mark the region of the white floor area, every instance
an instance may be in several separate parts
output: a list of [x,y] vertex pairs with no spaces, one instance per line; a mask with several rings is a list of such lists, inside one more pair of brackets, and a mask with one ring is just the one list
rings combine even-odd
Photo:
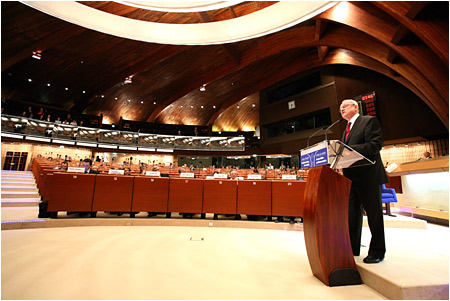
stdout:
[[[312,275],[307,258],[302,231],[174,226],[99,226],[95,227],[70,227],[12,230],[2,230],[2,299],[101,299],[124,299],[128,300],[147,299],[248,299],[269,300],[286,299],[309,300],[367,300],[392,298],[392,292],[381,294],[367,285],[336,287],[327,287]],[[354,257],[363,278],[367,268],[374,274],[380,274],[381,279],[401,281],[401,285],[423,288],[418,295],[403,295],[396,299],[418,299],[425,286],[436,291],[436,283],[443,283],[437,288],[445,291],[448,300],[449,250],[449,228],[427,224],[427,229],[386,228],[387,253],[385,261],[376,265],[367,265],[361,262],[367,251],[367,247],[363,247],[360,257]],[[369,229],[364,227],[362,245],[368,246],[370,239]],[[437,292],[437,299],[442,298],[442,292]],[[389,284],[383,288],[389,290]]]

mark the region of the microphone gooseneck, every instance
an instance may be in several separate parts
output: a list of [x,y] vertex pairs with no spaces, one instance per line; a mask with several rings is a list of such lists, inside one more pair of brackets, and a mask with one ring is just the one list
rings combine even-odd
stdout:
[[340,118],[328,127],[325,131],[325,140],[329,140],[327,138],[327,133],[329,129],[344,119],[342,117]]

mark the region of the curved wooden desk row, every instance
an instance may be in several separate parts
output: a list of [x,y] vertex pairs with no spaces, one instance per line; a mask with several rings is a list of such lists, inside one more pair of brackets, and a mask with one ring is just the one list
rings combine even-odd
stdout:
[[43,198],[49,200],[48,212],[72,211],[95,212],[99,211],[116,212],[164,212],[234,214],[240,214],[278,216],[303,216],[303,202],[306,181],[232,180],[212,180],[177,178],[156,178],[141,176],[100,175],[47,172],[46,177],[46,185],[42,185],[44,191]]

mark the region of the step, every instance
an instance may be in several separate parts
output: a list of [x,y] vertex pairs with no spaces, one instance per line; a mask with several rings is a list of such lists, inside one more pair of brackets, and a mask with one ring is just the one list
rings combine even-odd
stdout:
[[40,195],[37,193],[32,193],[14,192],[2,192],[1,195],[2,202],[4,199],[17,198],[40,198]]
[[34,179],[34,175],[23,175],[7,174],[2,174],[2,178],[6,178],[19,179]]
[[16,171],[6,170],[2,170],[1,172],[2,176],[4,174],[21,174],[25,175],[32,174],[32,171]]
[[3,199],[2,197],[1,206],[4,207],[31,207],[38,206],[40,202],[40,198],[13,198]]
[[27,194],[32,193],[37,193],[39,192],[37,188],[35,187],[30,187],[12,186],[6,186],[2,185],[1,188],[1,192],[22,192]]
[[37,188],[36,184],[34,183],[12,182],[6,182],[2,181],[2,187],[9,186],[20,187]]
[[24,179],[22,178],[18,178],[2,177],[1,179],[2,183],[8,183],[15,182],[19,181],[23,183],[35,183],[35,179],[33,178],[28,178]]

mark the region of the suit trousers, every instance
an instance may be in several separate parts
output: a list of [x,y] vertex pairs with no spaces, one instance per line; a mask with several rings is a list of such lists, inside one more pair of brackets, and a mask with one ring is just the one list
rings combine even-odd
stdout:
[[353,253],[355,256],[359,256],[360,252],[363,217],[363,208],[366,212],[367,218],[372,237],[371,240],[368,255],[383,259],[386,251],[385,242],[384,227],[382,206],[381,197],[382,192],[381,185],[355,185],[352,183],[349,200],[349,232]]

